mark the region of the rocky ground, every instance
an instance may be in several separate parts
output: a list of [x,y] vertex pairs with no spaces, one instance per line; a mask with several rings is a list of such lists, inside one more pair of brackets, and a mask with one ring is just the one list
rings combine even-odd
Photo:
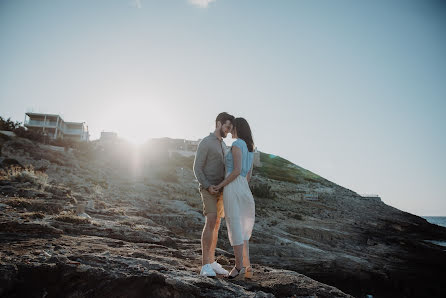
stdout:
[[[446,229],[427,223],[424,219],[401,211],[376,200],[363,198],[355,193],[322,178],[298,179],[292,182],[275,180],[258,170],[251,183],[255,186],[269,186],[267,195],[256,196],[256,222],[251,242],[251,254],[254,270],[254,279],[249,281],[230,281],[221,277],[213,279],[199,277],[200,261],[200,235],[204,223],[201,211],[201,201],[191,168],[191,161],[184,158],[167,158],[161,153],[137,150],[129,146],[96,147],[74,152],[57,152],[24,139],[3,138],[0,143],[2,172],[0,178],[0,297],[82,297],[91,296],[122,297],[245,296],[268,297],[362,297],[368,294],[374,297],[440,297],[446,290],[443,280],[446,266],[446,249],[425,240],[446,241]],[[234,261],[223,220],[217,251],[219,262],[229,269]],[[303,199],[306,193],[317,194],[317,200]],[[20,164],[11,170],[14,163]]]

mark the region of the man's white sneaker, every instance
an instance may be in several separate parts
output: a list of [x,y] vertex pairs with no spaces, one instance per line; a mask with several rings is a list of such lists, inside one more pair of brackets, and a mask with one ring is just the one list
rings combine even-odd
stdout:
[[216,274],[212,268],[210,264],[204,264],[206,265],[202,266],[200,274],[201,276],[214,277],[216,276]]
[[211,264],[210,264],[214,272],[221,275],[225,275],[225,276],[229,274],[229,272],[223,268],[220,264],[215,261]]

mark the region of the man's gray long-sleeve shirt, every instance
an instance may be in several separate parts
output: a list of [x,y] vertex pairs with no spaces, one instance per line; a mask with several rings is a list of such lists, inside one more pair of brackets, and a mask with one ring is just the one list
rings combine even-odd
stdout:
[[225,172],[224,155],[222,145],[220,140],[214,133],[210,133],[210,135],[206,137],[199,143],[194,162],[193,170],[196,177],[200,185],[200,189],[202,188],[207,189],[209,186],[218,184],[224,180]]

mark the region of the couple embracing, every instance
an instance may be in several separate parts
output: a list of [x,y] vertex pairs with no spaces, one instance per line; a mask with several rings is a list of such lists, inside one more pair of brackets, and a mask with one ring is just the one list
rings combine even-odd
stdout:
[[[205,225],[201,236],[202,258],[201,276],[214,277],[218,274],[223,275],[231,279],[236,278],[252,278],[252,270],[249,257],[249,243],[255,219],[255,204],[248,183],[252,175],[254,152],[254,145],[250,126],[244,118],[237,118],[223,111],[216,117],[215,131],[205,138],[199,143],[193,167],[195,175],[199,183],[200,192],[203,203],[203,213],[205,217]],[[221,218],[225,218],[230,243],[234,250],[235,260],[235,265],[230,272],[223,268],[214,258]],[[236,140],[229,149],[223,140],[229,132]]]

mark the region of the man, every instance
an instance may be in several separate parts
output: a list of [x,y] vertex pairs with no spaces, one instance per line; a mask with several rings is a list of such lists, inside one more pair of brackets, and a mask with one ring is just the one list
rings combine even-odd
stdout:
[[217,191],[213,188],[225,179],[225,170],[223,146],[223,140],[231,130],[234,116],[224,112],[218,115],[216,119],[215,131],[201,141],[198,146],[193,168],[196,177],[199,183],[200,192],[203,203],[203,213],[205,217],[205,225],[201,236],[202,258],[202,268],[200,274],[203,276],[214,277],[218,274],[227,275],[228,271],[215,261],[215,252],[220,224],[221,220],[224,216],[224,212],[222,191]]

